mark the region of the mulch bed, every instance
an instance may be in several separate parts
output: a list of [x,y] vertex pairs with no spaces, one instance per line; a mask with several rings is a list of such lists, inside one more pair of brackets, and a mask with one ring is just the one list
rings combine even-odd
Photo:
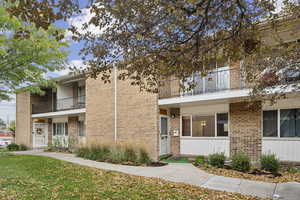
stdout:
[[300,182],[300,173],[282,172],[275,174],[257,169],[253,169],[249,172],[243,173],[245,172],[240,172],[235,170],[229,169],[220,168],[206,167],[196,166],[199,168],[209,173],[222,176],[237,178],[247,179],[251,180],[268,182],[272,183],[293,182]]

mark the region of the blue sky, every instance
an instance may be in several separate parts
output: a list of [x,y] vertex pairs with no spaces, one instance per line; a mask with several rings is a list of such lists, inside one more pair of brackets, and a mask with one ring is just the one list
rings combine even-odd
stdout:
[[[67,37],[70,44],[69,48],[67,48],[68,53],[69,51],[68,61],[69,65],[79,67],[83,66],[83,62],[78,54],[83,45],[82,43],[78,43],[71,40],[70,39],[70,33],[67,33]],[[83,23],[88,21],[91,17],[91,15],[87,9],[83,9],[81,15],[78,15],[73,17],[66,21],[59,21],[55,24],[59,27],[64,28],[70,27],[68,26],[73,25],[79,28],[80,28]],[[4,120],[6,120],[8,115],[10,119],[11,120],[15,119],[15,100],[10,101],[12,102],[0,102],[0,117]],[[62,71],[49,73],[48,76],[53,77],[55,77],[66,74],[70,71],[67,69]],[[100,30],[95,27],[90,27],[88,30],[96,34],[101,32],[101,30]],[[278,0],[277,3],[277,10],[275,11],[279,12],[281,9],[282,4],[282,0]],[[86,0],[79,0],[81,7],[82,7],[86,4]]]

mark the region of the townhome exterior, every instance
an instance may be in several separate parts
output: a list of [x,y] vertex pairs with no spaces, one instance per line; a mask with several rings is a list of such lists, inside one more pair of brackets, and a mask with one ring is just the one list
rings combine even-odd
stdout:
[[[119,72],[116,68],[111,75],[111,82],[105,84],[102,80],[98,79],[85,78],[84,75],[64,76],[58,80],[59,88],[45,88],[45,96],[34,95],[27,92],[17,93],[16,143],[24,144],[32,148],[42,148],[50,145],[57,141],[61,141],[65,145],[71,145],[71,139],[76,139],[76,145],[111,144],[128,144],[146,149],[153,160],[157,160],[161,155],[169,154],[189,156],[206,155],[223,151],[228,157],[240,151],[248,154],[254,162],[263,154],[275,153],[281,161],[300,162],[299,146],[300,142],[300,92],[287,92],[287,99],[278,100],[276,104],[272,105],[268,102],[257,100],[249,102],[251,87],[245,80],[243,76],[243,61],[227,61],[220,62],[214,62],[209,68],[207,75],[202,77],[201,74],[195,73],[190,76],[188,81],[193,80],[197,85],[192,89],[185,92],[180,85],[187,83],[171,77],[161,82],[158,93],[141,92],[137,86],[132,86],[129,80],[118,80],[116,77]],[[297,39],[284,32],[285,39],[289,41]]]

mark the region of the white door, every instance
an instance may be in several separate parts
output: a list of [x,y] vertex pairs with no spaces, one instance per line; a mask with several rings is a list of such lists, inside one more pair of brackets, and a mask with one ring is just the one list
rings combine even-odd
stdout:
[[48,145],[48,124],[46,123],[33,123],[33,146],[34,148],[45,147]]
[[166,116],[161,116],[160,119],[160,155],[170,154],[170,139],[169,132],[168,117]]

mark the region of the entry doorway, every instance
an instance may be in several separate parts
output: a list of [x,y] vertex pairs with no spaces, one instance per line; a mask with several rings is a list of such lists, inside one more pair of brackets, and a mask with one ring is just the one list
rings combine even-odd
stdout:
[[160,118],[160,155],[163,155],[170,154],[170,143],[169,126],[169,117],[164,115],[161,115]]
[[33,147],[36,148],[40,148],[47,147],[48,145],[48,124],[46,123],[33,123]]

